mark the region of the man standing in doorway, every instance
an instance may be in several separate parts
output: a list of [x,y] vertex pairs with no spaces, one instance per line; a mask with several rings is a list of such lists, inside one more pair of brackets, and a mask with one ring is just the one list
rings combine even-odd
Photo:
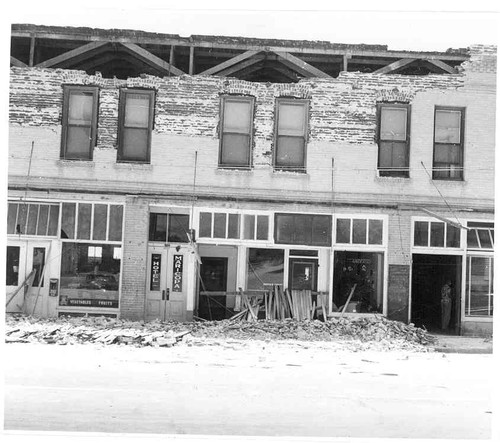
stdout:
[[451,281],[448,279],[441,289],[441,330],[445,330],[448,328],[451,316],[451,308],[452,304],[451,293]]

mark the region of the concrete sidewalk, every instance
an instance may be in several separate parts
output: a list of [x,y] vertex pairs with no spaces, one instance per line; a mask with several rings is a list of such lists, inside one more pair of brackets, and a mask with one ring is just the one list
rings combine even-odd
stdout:
[[493,354],[493,342],[492,338],[478,337],[450,336],[433,334],[438,339],[434,347],[437,352],[450,353],[485,354]]

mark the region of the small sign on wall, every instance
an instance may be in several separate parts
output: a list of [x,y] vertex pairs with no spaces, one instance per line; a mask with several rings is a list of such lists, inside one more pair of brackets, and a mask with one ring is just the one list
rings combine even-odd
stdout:
[[172,291],[175,292],[182,292],[182,282],[183,260],[183,255],[174,255],[173,266],[173,274]]
[[161,254],[152,254],[151,265],[150,288],[151,291],[160,291],[161,269]]

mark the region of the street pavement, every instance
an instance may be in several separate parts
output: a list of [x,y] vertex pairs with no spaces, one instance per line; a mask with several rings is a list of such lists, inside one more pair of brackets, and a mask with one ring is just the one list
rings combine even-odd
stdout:
[[124,346],[18,344],[4,345],[5,396],[4,427],[7,432],[83,432],[141,434],[303,437],[309,442],[314,437],[455,439],[491,439],[493,355],[364,351],[347,353],[330,343],[235,341],[207,341],[202,345],[180,344],[170,348],[136,348]]

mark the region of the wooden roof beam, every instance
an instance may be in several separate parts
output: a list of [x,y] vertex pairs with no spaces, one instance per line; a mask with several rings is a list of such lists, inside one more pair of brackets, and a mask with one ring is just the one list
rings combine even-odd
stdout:
[[332,78],[331,76],[300,59],[286,52],[282,52],[272,51],[278,56],[278,60],[293,70],[307,77]]
[[230,59],[208,69],[200,73],[202,75],[214,75],[240,62],[252,57],[259,53],[258,51],[250,50],[231,58]]
[[265,54],[257,54],[252,57],[238,63],[223,70],[218,72],[216,75],[221,76],[229,76],[233,74],[249,67],[265,59]]
[[36,67],[41,68],[45,68],[54,67],[70,60],[78,57],[82,57],[87,58],[94,55],[95,50],[99,49],[108,44],[108,42],[92,42],[69,51],[45,61],[37,64]]
[[169,63],[165,61],[146,50],[135,44],[131,43],[123,43],[123,42],[119,44],[128,52],[132,54],[144,62],[156,69],[167,74],[179,75],[183,75],[186,73],[181,70],[173,66]]
[[427,62],[439,68],[445,72],[451,74],[453,74],[457,72],[455,68],[445,63],[440,60],[428,59]]
[[394,62],[375,71],[373,71],[373,74],[385,74],[393,72],[397,70],[414,62],[417,59],[411,58],[409,59],[402,59]]
[[12,56],[10,56],[10,62],[11,66],[20,67],[28,67],[28,65],[23,62]]

